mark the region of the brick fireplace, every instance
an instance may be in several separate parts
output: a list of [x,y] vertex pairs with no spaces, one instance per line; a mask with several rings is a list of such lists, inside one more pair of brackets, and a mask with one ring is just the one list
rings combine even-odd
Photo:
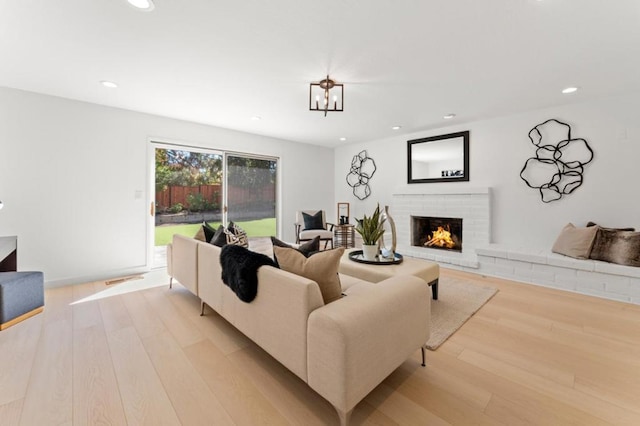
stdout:
[[[424,184],[398,188],[393,195],[390,212],[396,224],[398,242],[397,249],[401,254],[469,268],[478,268],[478,261],[475,249],[480,246],[486,246],[490,241],[490,188],[433,189]],[[460,224],[449,224],[448,232],[455,234],[459,244],[453,249],[444,249],[424,244],[429,240],[423,240],[433,232],[427,232],[427,236],[414,236],[414,231],[421,235],[425,232],[424,226],[437,229],[439,225],[447,230],[446,224],[437,225],[437,220],[454,219]],[[436,219],[436,223],[425,224],[420,218]]]

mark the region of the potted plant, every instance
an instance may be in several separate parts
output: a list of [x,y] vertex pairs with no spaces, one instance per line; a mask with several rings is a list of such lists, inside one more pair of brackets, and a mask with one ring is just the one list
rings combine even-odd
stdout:
[[356,219],[357,223],[355,230],[363,237],[363,256],[365,260],[375,260],[378,253],[378,241],[384,233],[384,228],[383,226],[385,219],[381,217],[381,212],[378,204],[372,216],[369,217],[365,214],[362,219]]

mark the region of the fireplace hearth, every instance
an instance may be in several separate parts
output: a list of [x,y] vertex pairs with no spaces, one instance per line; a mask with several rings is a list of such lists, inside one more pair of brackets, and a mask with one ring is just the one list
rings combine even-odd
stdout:
[[428,248],[459,252],[462,252],[462,218],[456,218],[411,216],[411,232],[412,238],[411,245],[417,247]]

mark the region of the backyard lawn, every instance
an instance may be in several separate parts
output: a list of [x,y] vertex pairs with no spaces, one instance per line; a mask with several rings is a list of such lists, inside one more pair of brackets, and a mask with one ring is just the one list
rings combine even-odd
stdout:
[[[178,224],[174,225],[164,225],[155,227],[155,246],[163,246],[171,243],[173,234],[179,234],[192,237],[196,234],[201,224]],[[267,218],[265,219],[246,221],[242,221],[234,222],[247,232],[248,237],[264,237],[276,235],[276,218]],[[217,222],[208,223],[215,229],[221,224]]]

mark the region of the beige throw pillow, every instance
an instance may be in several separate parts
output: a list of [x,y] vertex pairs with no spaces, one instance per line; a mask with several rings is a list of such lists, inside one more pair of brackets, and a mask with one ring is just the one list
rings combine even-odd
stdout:
[[338,272],[340,260],[344,252],[344,247],[331,250],[321,251],[308,258],[294,248],[273,247],[275,257],[281,269],[304,277],[314,281],[319,285],[323,298],[325,304],[341,298],[342,290]]
[[198,231],[194,236],[193,238],[200,241],[205,242],[206,242],[206,239],[204,229],[201,225],[198,229]]
[[595,226],[583,228],[578,228],[569,222],[562,230],[555,242],[552,248],[553,252],[580,259],[588,259],[597,233],[600,228],[599,226]]

